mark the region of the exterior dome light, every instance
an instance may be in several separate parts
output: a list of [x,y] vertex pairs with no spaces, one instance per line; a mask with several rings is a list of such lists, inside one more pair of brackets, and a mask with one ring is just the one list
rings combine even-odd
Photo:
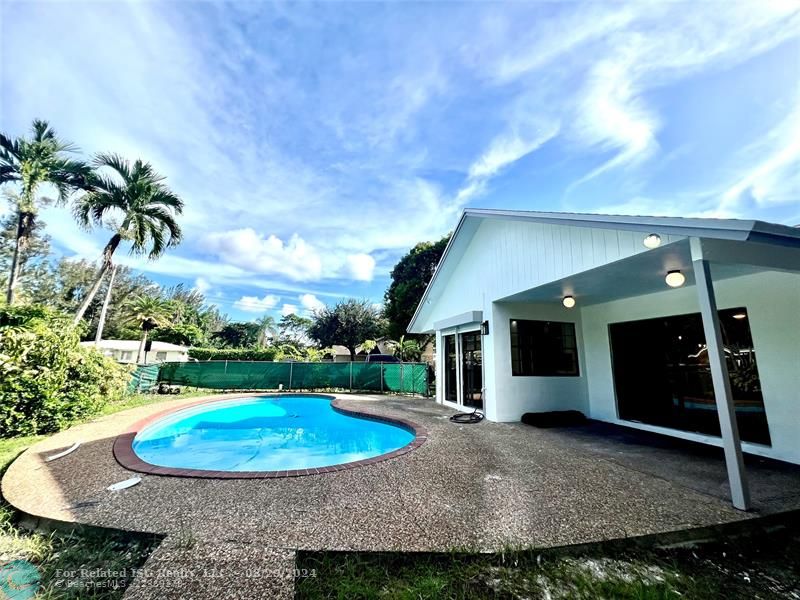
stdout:
[[650,249],[654,249],[660,246],[661,242],[661,238],[658,234],[652,233],[645,237],[643,241],[644,246]]
[[668,272],[665,278],[667,285],[673,288],[677,288],[683,286],[686,278],[680,270],[674,270]]
[[564,307],[568,308],[572,308],[575,306],[576,302],[575,298],[572,295],[568,295],[563,297],[562,303]]

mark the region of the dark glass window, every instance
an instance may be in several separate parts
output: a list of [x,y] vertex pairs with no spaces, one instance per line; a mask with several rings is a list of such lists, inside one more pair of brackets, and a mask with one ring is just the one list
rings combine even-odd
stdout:
[[577,343],[574,323],[549,321],[510,320],[511,341],[512,375],[517,376],[579,376]]
[[[695,313],[661,318],[611,324],[609,328],[613,359],[613,369],[619,417],[623,419],[687,431],[719,436],[720,429],[701,316]],[[719,310],[719,316],[738,426],[741,440],[770,445],[770,438],[747,311],[743,308]]]
[[444,348],[444,353],[445,399],[452,402],[457,402],[457,375],[456,344],[455,334],[443,336]]

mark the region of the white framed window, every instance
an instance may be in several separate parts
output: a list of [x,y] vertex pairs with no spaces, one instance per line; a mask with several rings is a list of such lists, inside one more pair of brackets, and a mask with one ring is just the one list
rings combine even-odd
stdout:
[[156,353],[156,360],[159,361],[166,361],[167,356],[167,352],[165,351],[160,351]]
[[132,360],[133,356],[132,355],[132,351],[123,351],[121,352],[120,353],[120,360],[123,361],[128,361]]

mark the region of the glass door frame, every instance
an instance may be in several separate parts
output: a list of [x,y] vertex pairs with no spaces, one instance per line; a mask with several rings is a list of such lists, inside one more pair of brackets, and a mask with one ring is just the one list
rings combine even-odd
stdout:
[[[481,327],[479,322],[446,330],[440,331],[442,349],[441,354],[442,372],[441,400],[443,405],[457,409],[473,410],[475,408],[464,405],[463,366],[462,334],[475,333],[479,334],[481,353],[481,396],[484,407],[478,410],[485,411],[485,374],[484,351],[484,339],[480,333]],[[456,356],[456,403],[446,399],[446,389],[447,365],[446,346],[444,338],[451,335],[455,336]]]

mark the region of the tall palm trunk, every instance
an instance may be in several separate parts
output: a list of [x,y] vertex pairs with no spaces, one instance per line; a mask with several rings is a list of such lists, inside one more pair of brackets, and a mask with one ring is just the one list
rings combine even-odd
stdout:
[[102,262],[95,281],[89,291],[86,297],[79,308],[74,318],[73,324],[77,325],[81,321],[84,315],[97,293],[101,285],[106,272],[111,268],[113,254],[121,241],[121,235],[117,233],[110,240],[104,249],[102,258]]
[[142,335],[137,356],[136,364],[141,364],[143,359],[149,329],[143,328]]
[[23,255],[28,243],[30,233],[33,228],[35,213],[28,211],[19,210],[15,244],[9,276],[6,298],[7,305],[11,305],[14,299],[15,291],[19,278],[23,261]]

